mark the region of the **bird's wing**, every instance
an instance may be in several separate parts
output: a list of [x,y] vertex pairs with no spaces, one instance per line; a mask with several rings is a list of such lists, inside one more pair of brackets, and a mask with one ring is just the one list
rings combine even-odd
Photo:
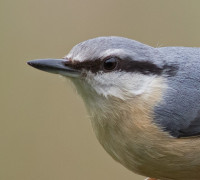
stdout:
[[169,134],[175,137],[185,137],[196,136],[200,135],[200,81],[199,79],[181,75],[182,76],[175,80],[173,79],[169,80],[170,87],[164,96],[164,101],[155,108],[155,120],[160,126],[163,130],[169,132]]
[[163,130],[167,132],[171,135],[175,137],[185,137],[196,136],[200,135],[200,48],[167,47],[158,49],[163,53],[163,57],[167,63],[172,62],[176,63],[178,69],[176,74],[171,76],[166,76],[167,82],[167,90],[163,94],[163,101],[155,107],[154,111],[155,113],[155,121]]
[[[155,121],[163,130],[167,132],[171,135],[175,137],[185,137],[196,136],[200,135],[200,88],[194,87],[194,83],[191,79],[189,80],[185,78],[183,81],[175,82],[171,82],[172,87],[173,87],[171,91],[169,90],[165,96],[164,101],[155,108]],[[185,85],[184,81],[189,81],[185,83],[187,83],[187,88]],[[175,86],[174,84],[176,84],[176,88]]]

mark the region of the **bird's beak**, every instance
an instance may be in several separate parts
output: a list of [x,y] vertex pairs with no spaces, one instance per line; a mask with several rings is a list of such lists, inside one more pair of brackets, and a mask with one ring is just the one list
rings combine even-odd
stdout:
[[70,61],[66,59],[40,59],[36,60],[32,60],[27,62],[27,64],[31,66],[40,70],[52,73],[59,74],[64,75],[62,76],[73,77],[78,77],[80,75],[80,71],[72,68],[71,66],[70,68],[71,61]]

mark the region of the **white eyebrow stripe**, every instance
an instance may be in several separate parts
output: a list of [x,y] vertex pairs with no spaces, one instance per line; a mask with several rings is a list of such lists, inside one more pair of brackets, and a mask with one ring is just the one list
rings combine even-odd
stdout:
[[[104,51],[100,54],[100,58],[102,58],[102,59],[107,57],[108,56],[116,56],[123,59],[124,58],[130,55],[130,54],[131,53],[126,51],[123,49],[106,49],[108,50]],[[131,52],[133,55],[134,53],[135,52]]]

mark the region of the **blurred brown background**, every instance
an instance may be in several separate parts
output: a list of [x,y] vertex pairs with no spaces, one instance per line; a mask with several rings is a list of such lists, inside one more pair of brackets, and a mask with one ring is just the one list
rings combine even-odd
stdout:
[[125,36],[153,46],[200,46],[200,0],[167,0],[132,0],[128,1],[120,0],[87,0],[83,1],[65,0],[0,0],[0,72],[1,85],[0,118],[0,180],[141,180],[145,177],[137,176],[112,160],[98,143],[93,132],[85,109],[81,99],[76,93],[70,84],[58,76],[33,69],[26,64],[27,60],[42,58],[61,58],[78,42],[98,36],[111,35]]

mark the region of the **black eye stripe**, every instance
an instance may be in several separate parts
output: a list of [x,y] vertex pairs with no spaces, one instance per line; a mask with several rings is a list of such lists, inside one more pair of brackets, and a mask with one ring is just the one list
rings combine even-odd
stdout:
[[121,70],[125,70],[127,72],[138,72],[144,74],[155,74],[160,75],[162,73],[163,69],[148,61],[138,61],[128,60],[124,60],[126,61],[121,61],[119,69],[120,68]]
[[[167,75],[172,76],[176,74],[177,70],[178,69],[176,65],[164,65],[163,67],[159,67],[151,62],[149,61],[137,61],[129,59],[125,59],[121,60],[118,57],[118,63],[116,68],[114,69],[116,70],[128,72],[136,72],[144,74],[150,74],[161,75],[162,73],[166,73]],[[111,72],[109,71],[104,71],[103,66],[104,60],[98,59],[94,60],[87,60],[82,62],[78,61],[69,61],[65,64],[68,66],[73,68],[74,69],[80,70],[84,69],[91,72],[96,73],[102,71],[107,72]],[[108,57],[104,59],[107,59],[112,57]]]
[[87,60],[83,62],[75,61],[72,62],[72,64],[70,60],[67,64],[66,62],[66,65],[73,68],[74,69],[80,70],[84,69],[88,71],[90,71],[94,73],[96,73],[101,70],[101,67],[102,61],[98,59],[96,60]]

